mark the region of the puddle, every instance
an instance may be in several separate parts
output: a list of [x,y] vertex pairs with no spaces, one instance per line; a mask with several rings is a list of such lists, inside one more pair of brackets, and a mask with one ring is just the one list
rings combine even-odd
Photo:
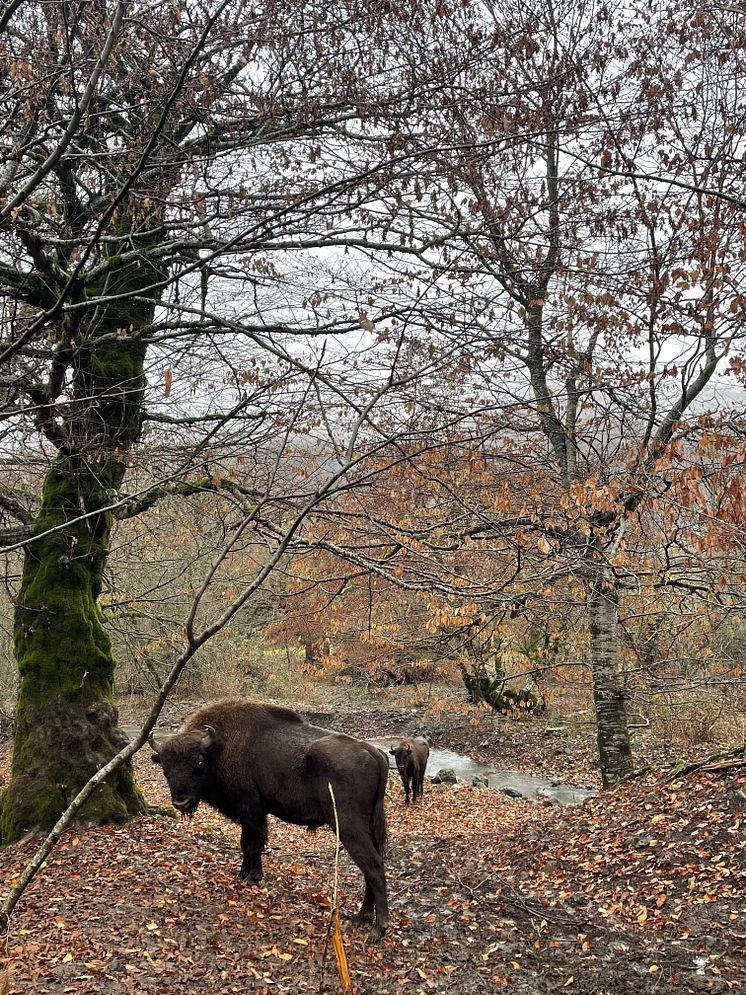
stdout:
[[[443,768],[452,769],[457,779],[469,782],[476,776],[486,777],[488,786],[499,790],[506,789],[532,801],[550,800],[561,805],[578,805],[597,793],[596,789],[566,784],[558,780],[509,771],[501,771],[450,750],[431,746],[426,777],[430,778]],[[367,740],[388,753],[389,748],[397,741],[396,737]],[[396,770],[393,757],[389,757],[391,769]]]

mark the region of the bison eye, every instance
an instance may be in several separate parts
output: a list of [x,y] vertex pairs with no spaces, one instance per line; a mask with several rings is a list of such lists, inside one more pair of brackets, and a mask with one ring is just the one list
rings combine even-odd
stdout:
[[205,762],[204,758],[200,757],[196,760],[196,768],[201,769],[205,767]]

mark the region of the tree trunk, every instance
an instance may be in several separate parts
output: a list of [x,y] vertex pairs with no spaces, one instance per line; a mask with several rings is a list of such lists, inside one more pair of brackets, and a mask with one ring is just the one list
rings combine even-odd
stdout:
[[619,647],[617,631],[618,617],[618,601],[616,591],[602,580],[598,580],[591,591],[589,602],[591,621],[591,656],[594,697],[597,725],[597,737],[603,786],[609,789],[633,773],[633,762],[627,724],[625,700],[619,679]]
[[[112,514],[103,509],[115,499],[125,471],[128,452],[141,432],[145,350],[139,335],[152,320],[155,305],[121,299],[96,308],[86,327],[75,328],[75,341],[67,347],[74,395],[58,437],[58,454],[46,476],[33,540],[27,548],[14,625],[15,650],[21,682],[17,711],[11,782],[3,794],[0,818],[0,838],[5,845],[32,831],[48,831],[83,785],[126,743],[126,736],[117,728],[118,714],[113,701],[115,663],[98,600],[109,547]],[[131,765],[126,764],[98,788],[77,816],[81,822],[120,822],[145,811],[145,802],[134,781]],[[145,294],[161,274],[143,260],[111,274],[99,291],[109,299],[140,287]]]

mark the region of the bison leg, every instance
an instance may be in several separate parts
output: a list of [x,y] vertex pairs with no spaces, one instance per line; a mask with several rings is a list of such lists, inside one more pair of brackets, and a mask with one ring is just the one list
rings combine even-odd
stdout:
[[361,923],[368,923],[373,921],[375,909],[375,901],[373,892],[368,882],[366,880],[363,902],[359,911],[353,917],[354,920]]
[[361,907],[354,919],[364,923],[370,920],[375,912],[375,921],[370,934],[370,940],[377,940],[385,933],[388,923],[388,911],[387,890],[383,860],[370,839],[362,834],[361,826],[349,827],[345,833],[340,826],[340,838],[351,858],[360,869],[365,879],[365,892]]
[[259,823],[242,823],[240,844],[243,856],[242,865],[239,874],[239,878],[253,884],[257,883],[263,878],[262,856],[267,840],[267,824],[266,818]]

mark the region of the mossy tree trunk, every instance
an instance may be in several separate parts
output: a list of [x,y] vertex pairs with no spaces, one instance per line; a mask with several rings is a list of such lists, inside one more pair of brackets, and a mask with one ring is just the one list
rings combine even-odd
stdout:
[[605,788],[611,788],[633,773],[633,761],[628,730],[624,692],[619,679],[618,601],[616,589],[600,577],[594,585],[589,595],[591,647],[591,662],[593,677],[593,688],[597,725],[597,735],[602,781]]
[[[4,792],[0,828],[3,844],[32,832],[51,828],[85,782],[125,744],[113,698],[115,663],[98,601],[109,548],[112,513],[106,509],[116,497],[124,475],[129,451],[141,432],[145,351],[141,333],[152,323],[155,304],[154,290],[163,274],[144,257],[119,269],[114,259],[105,282],[85,290],[81,300],[91,300],[91,310],[59,346],[58,357],[73,388],[65,419],[48,428],[48,436],[55,433],[58,452],[46,476],[33,541],[26,550],[21,588],[16,607],[14,637],[21,684],[17,707],[11,782]],[[131,765],[125,765],[91,797],[80,813],[80,821],[123,821],[145,810],[144,800],[134,781]],[[134,292],[151,297],[152,303],[133,303],[126,295]]]

